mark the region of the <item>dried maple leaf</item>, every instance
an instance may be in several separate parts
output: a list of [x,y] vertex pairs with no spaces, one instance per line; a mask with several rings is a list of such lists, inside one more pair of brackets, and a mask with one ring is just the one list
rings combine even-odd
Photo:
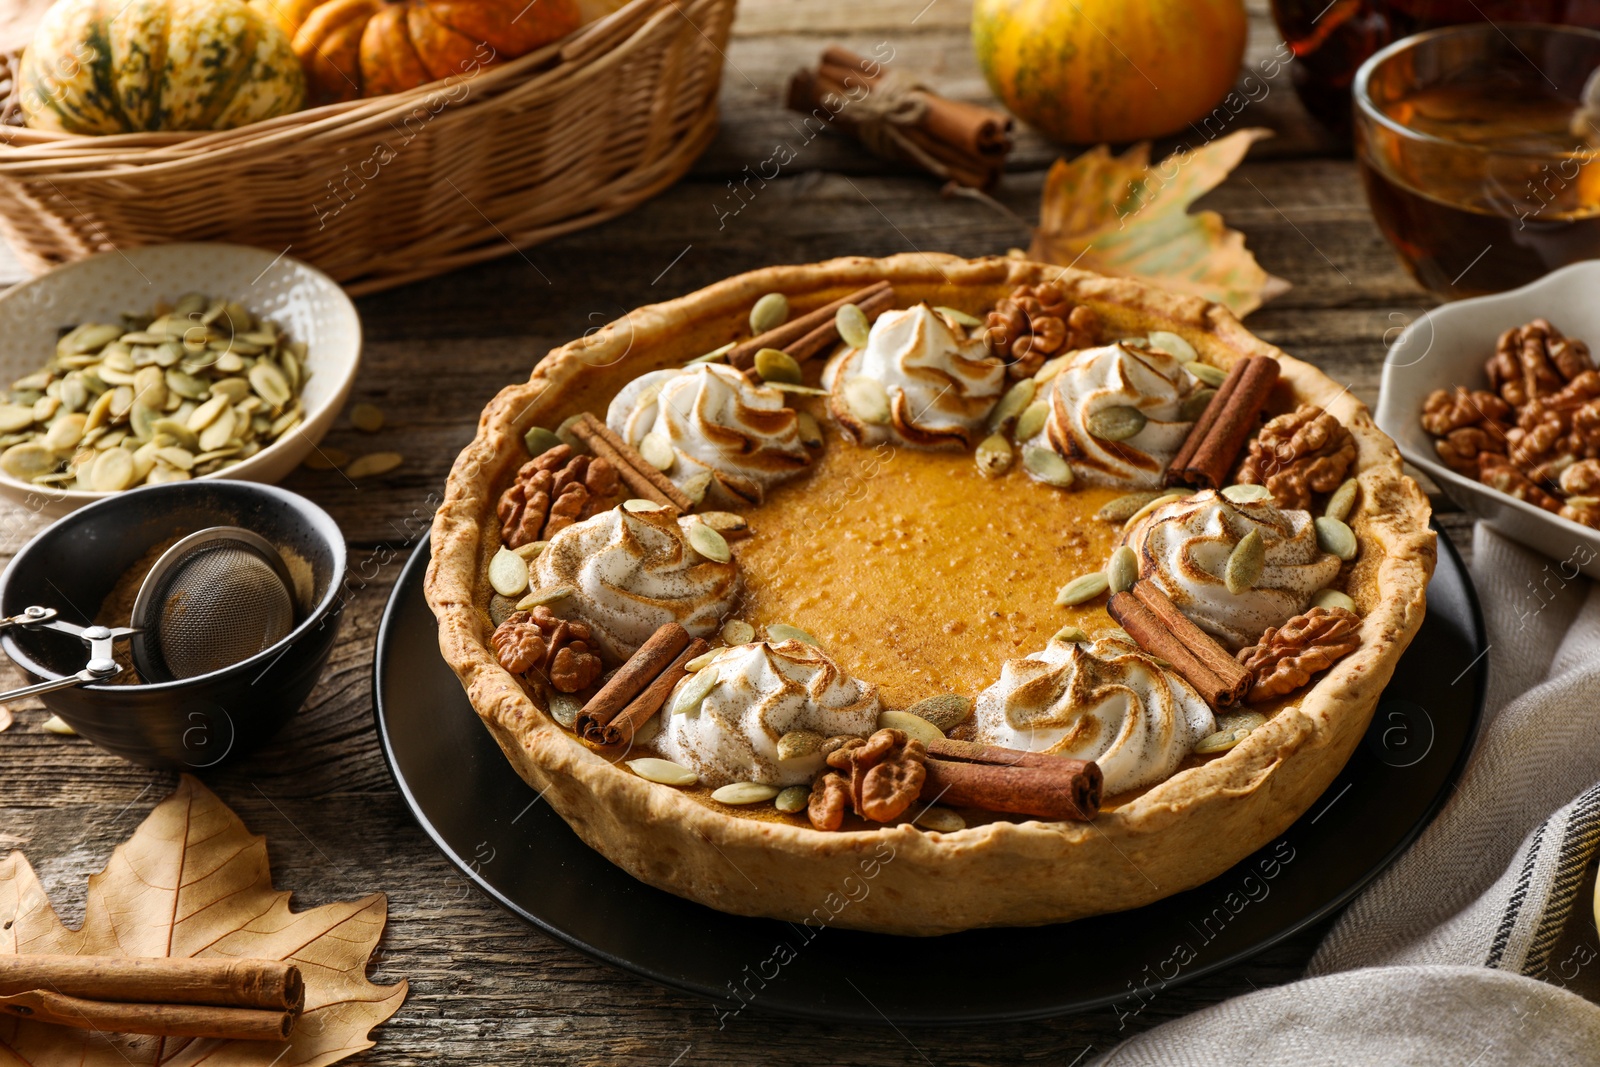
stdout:
[[1265,272],[1245,247],[1243,235],[1228,228],[1217,212],[1188,213],[1190,205],[1225,179],[1243,159],[1254,142],[1272,134],[1267,129],[1243,129],[1193,151],[1182,151],[1151,167],[1149,142],[1134,145],[1117,158],[1102,144],[1071,161],[1057,160],[1048,174],[1042,196],[1041,217],[1029,255],[1035,260],[1148,281],[1165,288],[1220,302],[1241,317],[1287,289],[1290,284]]
[[184,775],[176,792],[156,807],[130,839],[117,847],[105,869],[89,879],[84,922],[79,930],[66,929],[51,906],[31,866],[18,851],[0,861],[0,952],[159,956],[225,956],[287,960],[299,965],[306,987],[306,1008],[286,1044],[102,1034],[0,1017],[0,1064],[73,1064],[82,1067],[125,1067],[129,1064],[175,1067],[319,1067],[371,1047],[368,1031],[394,1014],[407,994],[407,982],[381,988],[365,979],[366,963],[381,935],[386,915],[386,898],[381,894],[295,913],[289,909],[290,892],[273,890],[264,837],[250,834],[238,817],[199,781]]

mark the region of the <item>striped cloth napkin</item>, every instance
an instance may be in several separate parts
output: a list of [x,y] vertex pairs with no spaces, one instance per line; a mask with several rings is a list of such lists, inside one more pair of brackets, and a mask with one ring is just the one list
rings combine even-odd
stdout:
[[1346,909],[1315,954],[1303,980],[1227,1001],[1134,1037],[1098,1062],[1105,1067],[1196,1065],[1308,1065],[1435,1064],[1477,1067],[1600,1063],[1600,1008],[1588,998],[1600,999],[1600,942],[1594,915],[1595,859],[1600,846],[1600,587],[1576,572],[1592,551],[1579,544],[1560,562],[1525,549],[1480,526],[1475,530],[1471,572],[1482,603],[1490,646],[1490,677],[1485,719],[1472,759],[1446,806],[1417,842]]

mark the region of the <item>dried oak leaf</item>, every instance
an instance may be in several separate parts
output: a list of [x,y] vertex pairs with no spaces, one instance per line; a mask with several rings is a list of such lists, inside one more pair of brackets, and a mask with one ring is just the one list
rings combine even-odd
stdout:
[[1238,652],[1238,661],[1252,672],[1254,680],[1246,701],[1254,703],[1273,699],[1305,686],[1314,675],[1326,669],[1360,645],[1360,618],[1345,608],[1326,609],[1317,607],[1293,618],[1280,627],[1267,629],[1256,644]]
[[1239,482],[1264,485],[1282,508],[1305,509],[1311,505],[1313,492],[1330,493],[1341,484],[1357,454],[1353,436],[1338,420],[1317,406],[1307,404],[1268,421],[1251,442],[1237,476]]
[[259,958],[292,961],[300,966],[305,981],[306,1007],[286,1044],[96,1033],[0,1017],[0,1054],[0,1062],[108,1067],[203,1064],[207,1067],[322,1067],[373,1046],[368,1032],[394,1014],[408,994],[405,980],[384,988],[366,980],[366,965],[383,932],[387,900],[382,893],[295,913],[289,907],[290,892],[273,889],[265,838],[250,834],[237,815],[193,777],[183,776],[175,793],[159,804],[126,842],[116,847],[105,869],[89,878],[84,922],[78,931],[62,925],[35,873],[19,851],[0,861],[0,953]]
[[1272,135],[1268,129],[1244,129],[1211,142],[1198,150],[1176,153],[1155,166],[1149,164],[1150,143],[1137,144],[1115,158],[1103,144],[1070,161],[1058,160],[1049,171],[1042,197],[1040,221],[1028,256],[1035,260],[1138,279],[1221,303],[1241,317],[1288,289],[1290,284],[1265,272],[1245,247],[1243,234],[1228,228],[1220,215],[1211,211],[1189,214],[1189,206],[1220,183],[1241,163],[1253,142]]

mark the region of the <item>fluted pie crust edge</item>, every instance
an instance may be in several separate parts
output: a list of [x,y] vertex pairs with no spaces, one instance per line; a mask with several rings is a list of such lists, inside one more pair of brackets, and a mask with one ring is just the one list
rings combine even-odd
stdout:
[[[727,912],[909,935],[932,935],[985,926],[1053,923],[1140,906],[1206,882],[1281,834],[1331,784],[1364,734],[1381,691],[1421,623],[1436,550],[1426,498],[1402,470],[1395,444],[1375,427],[1367,408],[1325,375],[1254,337],[1222,306],[1123,280],[1019,260],[910,254],[881,259],[854,258],[752,271],[673,301],[646,307],[544,357],[527,383],[507,387],[485,408],[474,440],[457,458],[433,526],[426,596],[439,622],[441,649],[506,758],[592,848],[646,883]],[[538,709],[489,648],[487,561],[499,545],[495,497],[526,457],[522,436],[532,425],[550,425],[602,375],[609,393],[647,370],[676,365],[729,339],[729,329],[763,293],[781,290],[803,311],[885,278],[895,284],[900,304],[990,302],[1019,285],[1055,281],[1073,303],[1088,303],[1111,328],[1131,333],[1165,328],[1182,334],[1220,365],[1256,354],[1277,357],[1294,400],[1322,405],[1349,428],[1357,444],[1361,502],[1351,521],[1362,545],[1351,589],[1363,611],[1361,646],[1228,754],[1184,770],[1091,823],[999,822],[944,835],[903,825],[868,831],[834,833],[726,814],[672,788],[650,783],[585,746]]]

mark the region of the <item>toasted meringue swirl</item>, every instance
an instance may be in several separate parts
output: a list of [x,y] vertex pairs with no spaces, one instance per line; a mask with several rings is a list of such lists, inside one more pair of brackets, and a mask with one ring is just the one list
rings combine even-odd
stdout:
[[[822,381],[830,391],[829,407],[838,423],[860,443],[872,445],[891,440],[917,448],[968,447],[977,435],[1005,387],[1004,361],[991,354],[986,339],[965,337],[963,331],[923,303],[909,309],[883,312],[873,324],[866,350],[847,349],[832,358]],[[851,410],[844,397],[844,382],[860,376],[882,383],[890,402],[890,421],[886,426],[863,423]]]
[[711,499],[726,504],[761,503],[770,487],[805,470],[813,462],[799,435],[797,411],[787,407],[785,394],[769,386],[752,383],[734,368],[719,364],[699,364],[688,367],[650,372],[629,383],[613,398],[607,413],[607,425],[635,447],[651,432],[664,436],[673,448],[675,464],[666,474],[681,488],[705,470],[712,473]]
[[[1340,559],[1319,549],[1311,515],[1304,511],[1279,509],[1270,499],[1236,504],[1211,489],[1157,508],[1122,539],[1139,554],[1139,576],[1156,584],[1188,618],[1235,651],[1253,643],[1266,628],[1279,626],[1303,611],[1316,591],[1328,586],[1340,571]],[[1222,576],[1232,550],[1253,529],[1259,529],[1266,544],[1265,566],[1257,585],[1238,594],[1229,593]]]
[[[703,784],[713,787],[743,781],[779,786],[809,783],[825,764],[820,753],[779,761],[776,742],[787,732],[805,730],[828,737],[843,734],[865,736],[874,729],[882,705],[876,687],[846,675],[821,649],[790,639],[774,645],[763,642],[726,648],[703,671],[715,671],[719,679],[696,711],[672,714],[672,697],[664,708],[662,729],[653,743],[664,756],[698,773]],[[696,680],[693,674],[680,683],[680,689]]]
[[[1203,387],[1182,365],[1180,360],[1164,352],[1115,344],[1076,352],[1052,381],[1050,392],[1050,417],[1032,444],[1051,447],[1069,460],[1080,482],[1092,485],[1155,488],[1161,485],[1166,468],[1182,446],[1193,423],[1180,419],[1183,401]],[[1118,443],[1092,436],[1087,427],[1093,414],[1113,406],[1137,408],[1148,420],[1142,431]]]
[[1185,680],[1167,671],[1134,644],[1109,633],[1091,642],[1051,642],[1043,651],[1003,663],[1000,679],[976,697],[975,730],[980,741],[1008,748],[1049,753],[1096,761],[1103,775],[1105,794],[1113,795],[1152,785],[1170,776],[1199,740],[1216,729],[1211,710]]
[[590,626],[603,657],[612,665],[626,659],[663,624],[676,621],[697,637],[710,636],[731,608],[740,590],[740,572],[736,561],[720,563],[700,555],[691,546],[672,509],[635,513],[617,507],[561,530],[536,559],[530,576],[533,589],[546,590],[569,585],[575,592],[548,605],[557,616],[579,619]]

